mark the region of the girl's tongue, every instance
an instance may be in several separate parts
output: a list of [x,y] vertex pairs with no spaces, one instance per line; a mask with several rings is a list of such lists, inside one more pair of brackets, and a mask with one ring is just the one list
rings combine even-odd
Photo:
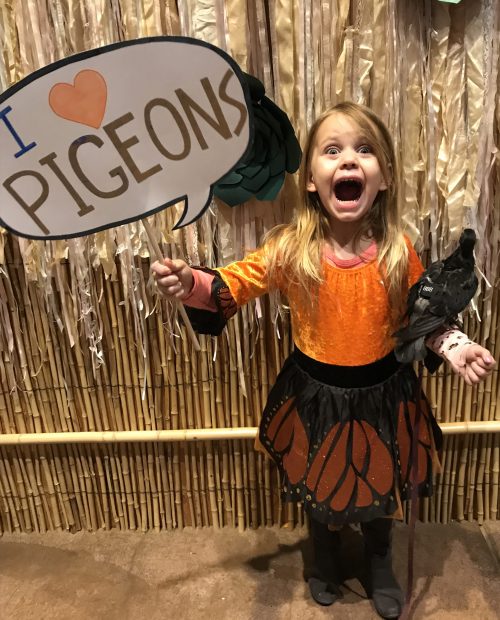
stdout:
[[353,202],[357,201],[360,197],[363,189],[362,185],[359,181],[353,180],[347,180],[343,181],[340,181],[335,185],[334,190],[335,196],[339,201],[346,202]]

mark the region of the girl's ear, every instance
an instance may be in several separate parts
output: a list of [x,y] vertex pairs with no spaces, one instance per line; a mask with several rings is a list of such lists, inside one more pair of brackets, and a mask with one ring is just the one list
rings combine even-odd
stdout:
[[317,191],[312,174],[309,173],[309,180],[307,181],[306,188],[308,192],[315,192]]
[[382,179],[380,185],[380,190],[387,190],[392,184],[393,171],[392,166],[390,162],[388,162],[388,176],[389,178],[387,182],[384,175],[382,175]]

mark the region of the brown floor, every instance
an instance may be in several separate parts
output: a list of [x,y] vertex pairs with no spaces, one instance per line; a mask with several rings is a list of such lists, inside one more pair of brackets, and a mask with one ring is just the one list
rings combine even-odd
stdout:
[[[52,620],[185,620],[190,619],[227,620],[301,620],[329,618],[363,620],[376,617],[360,583],[354,576],[360,571],[361,537],[356,531],[349,529],[343,531],[345,564],[350,566],[344,600],[324,609],[311,602],[303,575],[311,561],[305,529],[290,531],[275,528],[239,533],[231,528],[220,531],[204,529],[142,534],[133,532],[63,533],[5,535],[0,538],[0,619],[5,620],[43,619]],[[416,619],[500,619],[500,522],[492,522],[482,527],[470,523],[445,525],[419,524],[417,528],[416,583],[412,617]],[[407,526],[398,524],[395,537],[395,567],[401,581],[405,581]]]

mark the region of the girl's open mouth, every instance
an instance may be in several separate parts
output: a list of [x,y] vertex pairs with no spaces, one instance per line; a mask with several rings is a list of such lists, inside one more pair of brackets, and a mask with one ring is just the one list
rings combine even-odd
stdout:
[[339,202],[352,203],[357,203],[363,192],[363,184],[359,180],[351,179],[345,179],[337,182],[334,186],[334,193],[336,198]]

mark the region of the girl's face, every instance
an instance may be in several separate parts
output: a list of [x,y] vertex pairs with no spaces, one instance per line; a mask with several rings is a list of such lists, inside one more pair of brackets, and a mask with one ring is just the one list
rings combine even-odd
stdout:
[[347,116],[340,113],[333,113],[322,122],[317,131],[313,144],[307,183],[306,187],[309,192],[316,192],[333,225],[360,222],[370,209],[379,191],[387,189],[387,184],[383,176],[378,160],[366,138],[357,124]]

